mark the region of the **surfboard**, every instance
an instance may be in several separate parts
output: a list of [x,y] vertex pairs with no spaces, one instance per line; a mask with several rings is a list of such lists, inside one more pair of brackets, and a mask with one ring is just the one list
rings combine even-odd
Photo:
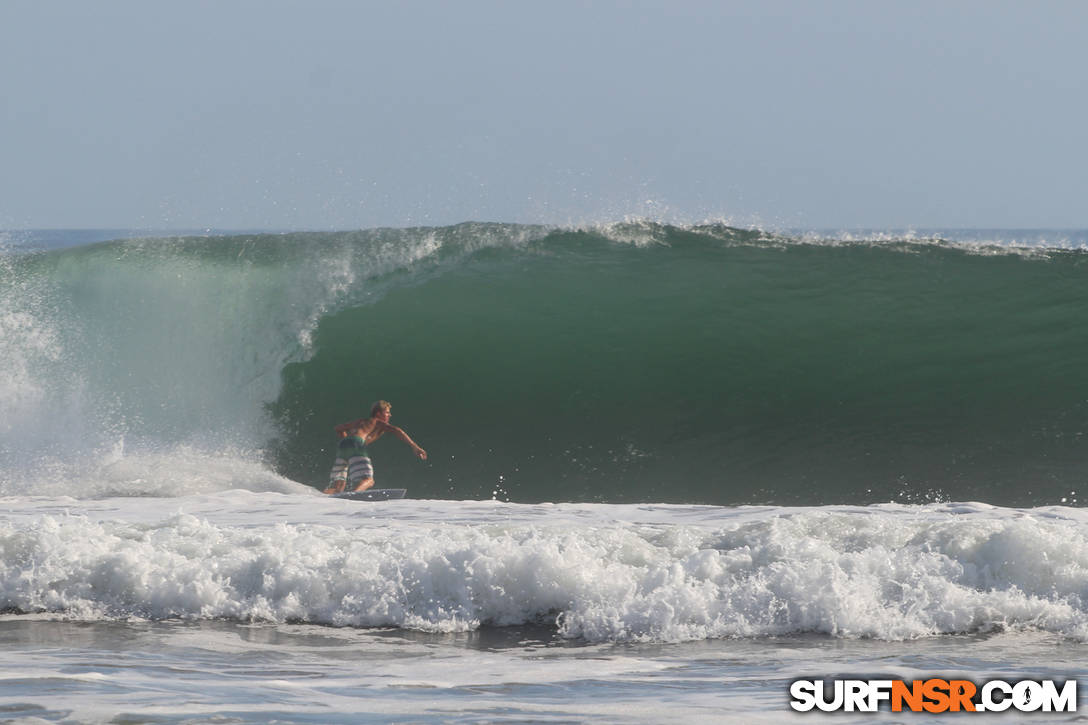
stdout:
[[336,498],[360,501],[379,501],[393,499],[400,499],[405,497],[407,489],[372,489],[374,488],[358,492],[348,492],[337,494],[332,494],[332,497]]

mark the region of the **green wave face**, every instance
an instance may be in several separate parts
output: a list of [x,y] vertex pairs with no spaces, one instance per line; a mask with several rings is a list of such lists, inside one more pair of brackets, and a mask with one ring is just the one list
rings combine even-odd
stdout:
[[411,486],[413,495],[518,500],[660,501],[715,503],[857,503],[946,499],[1025,505],[1061,502],[1088,473],[1083,435],[1088,384],[1084,253],[1055,251],[1045,255],[967,251],[937,244],[816,245],[752,238],[731,230],[660,228],[645,245],[620,242],[598,233],[558,232],[519,248],[484,249],[432,278],[397,287],[374,304],[349,307],[320,321],[312,359],[285,367],[281,395],[271,409],[283,432],[273,447],[278,467],[292,477],[319,484],[331,458],[332,424],[363,414],[379,396],[395,403],[394,419],[431,452],[430,463],[421,465],[394,439],[374,446],[379,482]]
[[232,445],[252,456],[257,447],[280,473],[322,487],[332,457],[334,424],[365,414],[379,397],[394,403],[394,420],[429,451],[426,464],[391,437],[372,446],[379,486],[408,487],[414,497],[567,501],[814,504],[974,499],[1007,506],[1073,502],[1088,473],[1085,439],[1088,391],[1088,253],[1072,250],[1020,250],[895,241],[818,244],[716,226],[684,228],[638,223],[572,230],[481,223],[426,229],[126,241],[0,258],[0,401],[6,413],[0,432],[0,483],[24,461],[55,456],[58,419],[93,453],[113,446]]

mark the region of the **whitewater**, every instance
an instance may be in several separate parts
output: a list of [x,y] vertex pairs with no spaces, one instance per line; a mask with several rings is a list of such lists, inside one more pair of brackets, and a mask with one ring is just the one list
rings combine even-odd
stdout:
[[[0,713],[22,722],[663,722],[777,722],[799,716],[788,709],[788,682],[803,677],[1059,679],[1088,678],[1088,515],[1084,513],[1085,303],[1084,233],[786,235],[714,225],[681,227],[639,222],[576,229],[482,224],[430,229],[213,236],[9,235],[0,275]],[[406,486],[410,499],[367,503],[329,499],[318,492],[331,459],[331,428],[379,397],[393,401],[395,419],[432,454],[424,465],[393,440],[373,446],[379,485]],[[870,722],[873,716],[839,714],[837,721]]]

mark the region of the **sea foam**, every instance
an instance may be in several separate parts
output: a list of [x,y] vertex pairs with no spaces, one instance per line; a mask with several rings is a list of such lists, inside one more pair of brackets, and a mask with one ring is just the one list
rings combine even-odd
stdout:
[[[205,500],[201,511],[149,518],[148,500],[139,515],[65,515],[51,499],[45,514],[29,506],[20,515],[0,517],[0,608],[10,612],[37,613],[75,619],[229,619],[455,632],[526,623],[555,624],[561,636],[589,641],[672,641],[814,633],[846,638],[906,639],[941,634],[1019,629],[1047,631],[1078,640],[1088,639],[1088,537],[1076,511],[1031,514],[982,506],[962,514],[947,506],[744,510],[709,507],[563,506],[484,505],[476,502],[409,502],[365,508],[319,497],[232,492]],[[113,499],[99,503],[101,513],[110,512]],[[17,499],[0,500],[9,513]],[[271,496],[276,504],[255,512]]]

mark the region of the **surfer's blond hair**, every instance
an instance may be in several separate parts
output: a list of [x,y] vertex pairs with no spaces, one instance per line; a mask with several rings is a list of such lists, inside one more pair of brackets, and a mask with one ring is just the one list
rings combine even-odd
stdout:
[[382,412],[386,412],[387,413],[391,411],[391,405],[388,401],[380,400],[373,404],[371,411],[371,418]]

